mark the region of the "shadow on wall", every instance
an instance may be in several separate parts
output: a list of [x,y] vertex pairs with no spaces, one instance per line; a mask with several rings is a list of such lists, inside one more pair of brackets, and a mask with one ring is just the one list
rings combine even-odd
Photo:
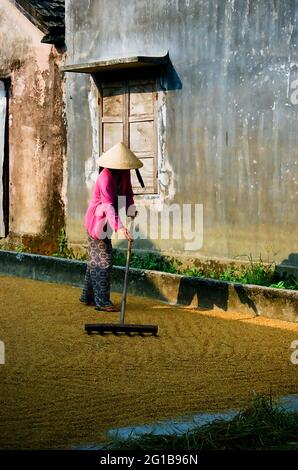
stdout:
[[158,91],[170,91],[181,90],[182,88],[182,83],[169,57],[167,64],[162,71],[161,75],[160,76],[159,87]]
[[[167,65],[146,67],[122,69],[111,71],[104,71],[91,74],[96,85],[100,90],[102,82],[115,82],[115,88],[112,95],[115,96],[123,93],[123,89],[117,85],[117,82],[131,80],[148,79],[157,78],[157,91],[173,91],[182,89],[182,83],[170,58],[168,58]],[[138,90],[132,90],[131,93],[138,93]],[[144,89],[142,92],[147,93]]]
[[[177,298],[177,303],[187,305],[193,305],[203,310],[211,310],[216,307],[226,311],[228,307],[229,290],[228,284],[223,282],[217,281],[212,282],[204,279],[204,284],[201,286],[194,282],[194,278],[185,276],[181,278]],[[216,283],[216,288],[214,283],[214,282]]]
[[255,303],[249,295],[244,285],[240,284],[234,284],[232,287],[230,283],[224,281],[210,280],[204,278],[201,285],[194,281],[194,278],[185,276],[181,278],[177,298],[177,304],[191,305],[202,310],[211,310],[216,307],[227,312],[229,305],[229,299],[231,295],[231,290],[233,289],[241,303],[241,304],[246,305],[258,316],[258,311]]
[[[166,276],[158,286],[154,283],[150,281],[150,275],[148,275],[144,284],[139,278],[135,281],[131,280],[133,285],[131,287],[135,295],[138,295],[138,291],[142,290],[142,294],[157,298],[164,301],[170,301],[182,305],[192,306],[201,310],[212,310],[216,307],[222,310],[227,311],[229,307],[229,300],[233,300],[236,296],[236,301],[240,301],[242,305],[246,305],[255,315],[258,315],[258,310],[245,285],[236,283],[232,284],[224,281],[204,278],[200,280],[198,277],[185,276],[181,276],[178,284],[170,282],[171,286],[170,291],[170,299],[168,296],[168,289]],[[149,269],[161,271],[170,263],[168,258],[157,252],[159,261],[154,263],[150,267],[150,257],[144,265],[140,264],[140,269]],[[151,240],[146,239],[146,248],[152,250],[157,250]],[[124,240],[118,243],[117,249],[121,249],[126,250],[128,243]]]
[[287,258],[283,260],[280,264],[276,266],[275,272],[281,277],[289,280],[298,281],[298,253],[292,253],[289,254]]

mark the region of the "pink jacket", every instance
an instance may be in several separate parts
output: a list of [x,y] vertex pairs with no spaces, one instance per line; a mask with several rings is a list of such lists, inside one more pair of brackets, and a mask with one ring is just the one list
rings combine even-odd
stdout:
[[[117,176],[113,174],[105,167],[98,176],[95,185],[89,205],[84,218],[84,224],[90,236],[95,239],[100,239],[104,231],[104,225],[108,222],[112,229],[115,231],[123,227],[121,220],[115,209],[115,201],[117,201]],[[130,206],[134,204],[133,194],[130,175],[130,170],[122,170],[122,177],[120,187],[121,188],[120,195],[122,196],[126,196],[126,213]]]

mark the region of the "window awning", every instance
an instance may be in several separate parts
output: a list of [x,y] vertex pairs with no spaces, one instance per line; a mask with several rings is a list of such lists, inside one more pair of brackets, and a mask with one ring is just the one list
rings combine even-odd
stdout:
[[167,54],[163,56],[138,56],[119,58],[107,60],[98,61],[89,63],[73,64],[61,66],[60,70],[64,72],[91,73],[96,73],[101,72],[112,71],[120,69],[137,68],[153,66],[159,66],[166,65],[168,61],[169,56],[167,52]]

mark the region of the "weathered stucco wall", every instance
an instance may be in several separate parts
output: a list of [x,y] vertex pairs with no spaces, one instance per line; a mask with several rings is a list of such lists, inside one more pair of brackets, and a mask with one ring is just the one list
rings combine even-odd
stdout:
[[64,57],[54,47],[40,42],[44,34],[22,15],[10,1],[2,0],[0,7],[0,77],[9,77],[11,81],[9,104],[9,172],[10,188],[9,227],[10,231],[9,240],[21,237],[22,243],[36,251],[50,252],[54,247],[59,229],[64,223],[64,207],[62,193],[63,169],[65,154],[65,132],[63,90],[63,76],[59,70],[59,66]]
[[[88,186],[89,177],[86,175],[86,167],[93,161],[93,172],[96,167],[96,163],[93,148],[91,109],[89,102],[93,90],[92,83],[88,75],[76,74],[75,79],[71,77],[66,76],[66,92],[65,96],[66,100],[67,130],[67,186],[66,209],[66,216],[67,234],[71,242],[79,243],[85,240],[86,236],[83,224],[83,216],[86,209],[86,205],[89,197]],[[87,172],[90,176],[91,170]],[[89,184],[89,190],[92,185]]]
[[[298,102],[295,98],[295,81],[298,77],[297,59],[298,3],[292,0],[193,0],[131,0],[124,2],[113,0],[96,0],[85,2],[66,0],[66,41],[68,49],[68,63],[86,63],[102,59],[138,55],[164,55],[168,50],[173,68],[164,79],[171,82],[165,97],[166,115],[162,155],[170,172],[165,179],[171,186],[170,191],[160,188],[166,202],[202,203],[204,207],[204,244],[198,255],[232,258],[244,254],[274,258],[279,262],[298,252],[297,237],[298,167]],[[76,242],[84,239],[84,232],[80,225],[88,198],[84,166],[92,154],[92,124],[88,98],[90,78],[77,74],[68,74],[68,90],[75,90],[69,108],[68,151],[69,167],[67,223],[71,240]],[[139,246],[183,251],[184,240],[140,242]],[[158,206],[158,198],[149,203]],[[298,257],[292,256],[292,264]]]

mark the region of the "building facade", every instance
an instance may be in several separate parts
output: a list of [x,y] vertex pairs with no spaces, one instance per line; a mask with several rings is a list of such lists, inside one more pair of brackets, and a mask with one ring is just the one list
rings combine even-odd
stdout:
[[[65,222],[64,213],[63,179],[66,154],[64,100],[63,96],[64,78],[59,68],[64,59],[64,16],[60,19],[64,8],[64,2],[18,1],[1,0],[0,5],[0,183],[0,195],[2,202],[0,206],[0,245],[5,246],[15,246],[35,252],[52,253],[56,246],[57,234]],[[54,12],[46,8],[49,3],[54,4]]]
[[[298,140],[297,125],[297,52],[298,6],[296,1],[220,0],[132,0],[128,1],[96,0],[85,2],[66,0],[66,30],[67,60],[66,64],[67,150],[68,174],[66,224],[69,237],[74,244],[86,239],[82,219],[97,171],[97,158],[101,151],[119,140],[125,140],[143,159],[148,191],[136,197],[138,204],[160,213],[165,205],[203,204],[203,244],[189,254],[209,258],[234,259],[242,255],[260,256],[282,262],[297,263]],[[191,226],[179,237],[136,240],[135,247],[185,254],[185,239],[189,239],[195,225],[194,212]],[[158,67],[148,67],[145,61],[166,58],[168,62]],[[141,221],[140,231],[147,232]],[[133,65],[139,59],[139,68]]]
[[[0,58],[0,112],[4,116],[8,91],[10,87],[9,119],[1,117],[0,146],[10,149],[2,152],[2,185],[3,211],[0,237],[4,240],[18,233],[33,243],[35,236],[37,250],[48,252],[56,239],[60,228],[66,226],[67,239],[76,247],[87,244],[83,218],[98,171],[98,156],[120,140],[124,142],[143,160],[142,174],[146,187],[143,191],[133,174],[133,183],[140,212],[136,228],[139,235],[134,244],[135,248],[198,258],[227,261],[251,255],[297,267],[298,137],[297,126],[298,98],[297,38],[298,28],[298,5],[296,0],[105,0],[65,0],[65,48],[60,48],[64,1],[49,2],[22,0],[18,2],[2,0],[0,22],[1,48],[7,52]],[[54,16],[49,5],[58,7]]]

